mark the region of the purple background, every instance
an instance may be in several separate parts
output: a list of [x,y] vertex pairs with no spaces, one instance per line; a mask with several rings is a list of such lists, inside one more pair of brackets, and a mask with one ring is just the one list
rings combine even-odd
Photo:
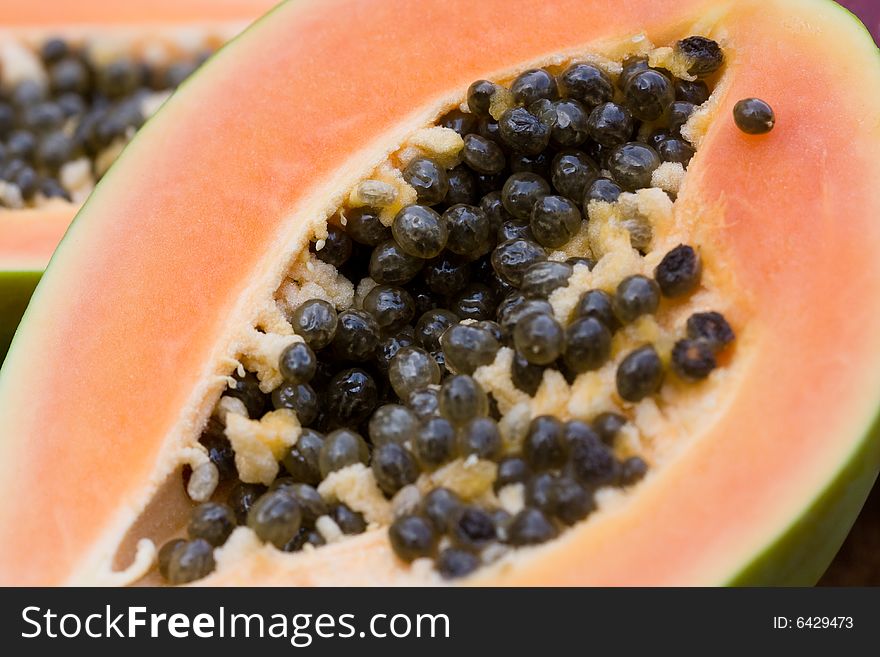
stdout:
[[862,20],[874,36],[875,42],[880,43],[880,0],[838,0],[839,4],[845,6]]

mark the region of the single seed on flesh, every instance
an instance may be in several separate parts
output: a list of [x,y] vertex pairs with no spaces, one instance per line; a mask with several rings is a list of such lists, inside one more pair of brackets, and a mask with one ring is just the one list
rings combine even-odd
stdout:
[[623,190],[613,181],[607,178],[601,177],[592,182],[586,191],[584,198],[583,206],[585,215],[587,214],[587,208],[590,201],[598,201],[610,203],[616,202]]
[[248,513],[247,520],[248,525],[263,542],[270,543],[279,549],[283,549],[286,544],[295,537],[300,528],[302,519],[302,512],[294,494],[285,488],[281,488],[264,494],[251,508]]
[[446,170],[433,160],[420,157],[413,160],[406,166],[403,172],[403,178],[416,191],[418,202],[424,205],[433,205],[442,202],[447,193],[449,186]]
[[565,461],[566,448],[563,438],[563,423],[555,417],[550,415],[540,415],[531,421],[523,446],[523,456],[528,464],[537,472],[560,467]]
[[405,486],[414,483],[419,473],[419,469],[415,459],[406,448],[396,443],[388,442],[376,448],[372,456],[372,470],[377,483],[383,492],[390,497]]
[[646,70],[630,78],[624,90],[627,106],[633,116],[644,121],[656,121],[665,113],[674,100],[674,90],[670,81],[666,76],[654,70]]
[[625,357],[618,367],[616,375],[616,385],[618,393],[625,401],[637,402],[658,391],[662,385],[664,376],[663,365],[654,347],[649,344],[634,350]]
[[343,503],[339,503],[330,508],[330,516],[345,535],[354,535],[362,533],[366,530],[367,524],[362,513],[353,510]]
[[330,427],[356,426],[370,417],[378,402],[378,389],[374,378],[364,370],[357,368],[344,369],[335,375],[328,384],[323,405]]
[[419,462],[426,468],[435,468],[451,460],[455,454],[455,430],[452,424],[445,417],[428,417],[422,424],[415,433],[414,452]]
[[544,543],[556,537],[558,532],[550,520],[540,510],[527,507],[515,515],[511,521],[507,531],[509,543],[516,546],[533,545]]
[[434,257],[440,254],[445,247],[448,239],[448,230],[445,220],[435,211],[425,205],[409,205],[399,211],[392,224],[392,233],[395,240],[403,251],[412,256],[424,259]]
[[168,582],[175,585],[189,583],[203,578],[210,574],[215,568],[215,563],[212,546],[203,539],[197,539],[192,541],[186,542],[172,551],[167,564]]
[[467,576],[476,570],[480,566],[481,562],[479,557],[471,552],[466,550],[454,548],[446,548],[439,553],[436,560],[436,567],[439,574],[445,579],[456,579]]
[[735,334],[726,319],[718,312],[711,311],[695,313],[688,318],[686,328],[688,337],[692,339],[700,339],[706,342],[717,351],[723,348],[734,340]]
[[236,526],[235,516],[231,508],[224,504],[205,502],[193,509],[187,528],[187,532],[190,539],[203,539],[215,547],[223,545]]
[[551,180],[554,188],[562,195],[577,203],[581,202],[588,188],[599,175],[598,168],[591,158],[582,151],[571,149],[558,152],[551,163]]
[[609,330],[604,324],[594,317],[584,317],[576,320],[567,326],[565,330],[565,348],[563,359],[566,366],[574,373],[580,373],[597,369],[607,361],[610,356],[612,335]]
[[582,63],[575,63],[568,67],[559,78],[559,83],[567,96],[579,100],[590,108],[609,101],[613,98],[614,90],[611,80],[605,72],[593,65]]
[[426,350],[416,347],[404,347],[393,358],[389,366],[389,380],[393,389],[400,399],[408,399],[413,392],[423,389],[429,385],[439,383],[440,379],[440,371],[436,362]]
[[644,188],[651,187],[651,176],[660,164],[660,159],[656,152],[650,146],[636,142],[629,142],[618,146],[610,153],[608,164],[608,169],[615,181],[624,189],[631,192]]
[[699,77],[703,77],[715,72],[721,67],[724,61],[724,55],[718,43],[711,39],[700,36],[692,36],[676,42],[674,49],[677,54],[686,58],[688,62],[687,73]]
[[332,432],[325,439],[319,455],[319,465],[322,477],[326,478],[330,473],[358,463],[366,464],[369,459],[369,448],[361,436],[353,431],[343,428]]
[[627,421],[625,417],[617,413],[611,412],[603,412],[596,416],[591,423],[592,427],[603,442],[609,446],[613,446],[615,439]]
[[541,152],[548,145],[550,137],[550,128],[531,112],[521,106],[506,110],[499,121],[499,133],[504,143],[513,150],[529,155],[535,155]]
[[308,426],[314,422],[318,415],[318,397],[314,389],[308,384],[297,384],[289,382],[284,382],[272,392],[271,397],[274,409],[289,409],[295,412],[299,421],[302,426]]
[[330,344],[337,329],[338,319],[336,311],[332,304],[320,299],[312,299],[301,304],[294,312],[291,321],[294,331],[303,338],[308,345],[314,350],[319,350]]
[[499,456],[501,449],[501,436],[497,424],[493,419],[486,417],[478,417],[470,420],[460,429],[458,437],[458,454],[464,458],[473,455],[480,459],[493,460]]
[[491,226],[488,218],[480,207],[463,204],[457,204],[450,207],[443,213],[442,218],[448,232],[446,248],[453,253],[471,258],[487,253],[492,248],[491,235]]
[[324,442],[324,437],[318,432],[312,429],[304,428],[294,446],[290,447],[282,459],[282,464],[294,480],[316,486],[321,480],[321,475],[319,461],[320,452]]
[[492,254],[492,264],[495,271],[502,280],[514,286],[519,286],[522,282],[522,278],[526,270],[535,263],[546,260],[546,251],[538,244],[529,240],[520,238],[506,241],[496,247]]
[[544,69],[529,69],[518,75],[512,83],[510,89],[516,103],[528,106],[540,99],[555,100],[559,95],[556,79],[550,72]]
[[352,241],[344,229],[329,222],[327,228],[328,234],[324,241],[323,247],[319,250],[314,250],[318,259],[331,265],[338,268],[345,264],[351,256],[352,252]]
[[612,102],[606,102],[594,108],[588,118],[587,127],[590,137],[600,145],[608,147],[613,147],[628,141],[633,133],[633,117],[627,108]]
[[576,204],[564,196],[555,196],[550,195],[539,198],[533,207],[530,223],[530,228],[537,242],[543,246],[551,248],[557,248],[565,245],[576,235],[580,228],[582,221],[582,216]]
[[654,277],[663,295],[669,297],[678,297],[686,295],[694,291],[700,284],[702,270],[701,259],[695,249],[691,246],[682,244],[674,248],[665,255],[654,271]]
[[388,443],[394,443],[402,445],[406,442],[412,440],[419,425],[418,419],[413,411],[400,404],[387,404],[380,407],[375,411],[370,419],[368,428],[370,440],[375,448]]
[[306,344],[302,342],[296,342],[287,347],[282,353],[279,360],[279,371],[286,381],[297,384],[310,382],[315,373],[317,362],[313,350]]
[[543,313],[534,313],[522,318],[516,325],[513,335],[515,347],[518,353],[531,363],[537,365],[548,365],[556,360],[562,353],[565,347],[565,333],[563,328],[552,315]]
[[486,174],[493,174],[500,173],[506,167],[506,159],[503,151],[495,142],[479,135],[469,134],[464,137],[464,147],[462,151],[462,159],[470,168],[479,173]]
[[369,360],[374,354],[379,342],[379,326],[371,314],[363,310],[349,309],[339,314],[338,321],[333,341],[333,351],[340,359],[363,362]]
[[672,368],[678,375],[687,380],[698,380],[705,379],[717,366],[714,349],[711,344],[699,339],[695,340],[689,338],[676,341],[672,351]]
[[380,330],[385,333],[395,332],[408,325],[415,315],[415,302],[409,292],[402,288],[386,285],[377,285],[366,296],[363,301],[363,309],[372,315]]
[[488,399],[482,387],[471,377],[467,375],[454,375],[445,381],[440,389],[439,405],[440,413],[455,425],[462,425],[474,417],[485,416],[488,412]]
[[737,102],[733,110],[733,114],[736,125],[743,133],[754,135],[765,134],[772,130],[775,124],[775,115],[770,105],[761,99],[755,98],[747,98]]
[[501,346],[491,333],[475,326],[471,325],[456,324],[447,329],[443,334],[440,341],[441,346],[446,357],[447,366],[455,373],[472,374],[478,367],[492,363]]
[[421,270],[424,263],[423,259],[409,254],[400,247],[395,240],[391,239],[377,245],[371,254],[369,266],[369,276],[379,284],[402,285],[413,279]]
[[405,515],[399,517],[393,522],[388,531],[390,543],[396,555],[404,561],[410,562],[418,558],[430,556],[435,550],[438,538],[430,522],[426,519],[417,515]]
[[661,290],[655,281],[642,275],[637,274],[629,276],[618,284],[614,300],[614,308],[615,316],[624,324],[631,322],[643,315],[655,313],[659,306]]

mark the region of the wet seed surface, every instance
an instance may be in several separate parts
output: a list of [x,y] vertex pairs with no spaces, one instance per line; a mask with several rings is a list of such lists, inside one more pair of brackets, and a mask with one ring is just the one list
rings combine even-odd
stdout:
[[[505,85],[483,79],[470,85],[464,106],[439,118],[436,129],[458,134],[451,148],[436,144],[393,164],[404,184],[391,184],[387,176],[360,184],[310,247],[310,265],[336,268],[355,298],[344,302],[328,294],[304,297],[282,310],[294,333],[282,351],[249,359],[258,365],[234,372],[201,441],[216,472],[214,492],[194,508],[187,540],[175,539],[160,548],[159,571],[170,584],[202,578],[215,567],[211,549],[224,544],[236,524],[249,527],[260,540],[286,552],[308,551],[372,528],[382,528],[401,563],[430,558],[439,577],[451,580],[469,575],[514,549],[548,542],[598,509],[604,492],[637,484],[650,471],[650,454],[635,453],[631,439],[636,405],[656,399],[667,384],[693,389],[713,373],[735,336],[724,315],[691,302],[705,284],[700,246],[683,243],[665,251],[649,267],[632,267],[601,287],[580,289],[566,316],[558,316],[558,299],[576,278],[601,266],[603,257],[583,241],[596,212],[612,209],[652,186],[660,166],[686,167],[696,150],[681,131],[696,108],[708,99],[713,76],[723,65],[723,51],[710,39],[691,37],[674,45],[691,81],[649,66],[647,56],[628,57],[618,76],[597,65],[577,61],[557,70],[529,69]],[[613,403],[589,415],[561,417],[532,410],[555,376],[571,384],[612,368],[601,392]],[[641,263],[653,240],[651,226],[628,224],[631,241],[618,247]],[[267,466],[254,474],[244,434],[273,445]],[[337,478],[352,472],[373,491],[373,501],[340,493]],[[681,317],[664,343],[639,328],[661,320],[675,307]],[[527,402],[515,404],[498,396],[485,372],[494,372]],[[288,429],[295,438],[277,446]]]
[[125,145],[167,96],[211,54],[209,49],[152,65],[141,57],[125,53],[102,54],[100,44],[70,42],[60,38],[49,38],[34,49],[18,44],[5,50],[0,67],[0,208],[38,207],[52,200],[82,202]]

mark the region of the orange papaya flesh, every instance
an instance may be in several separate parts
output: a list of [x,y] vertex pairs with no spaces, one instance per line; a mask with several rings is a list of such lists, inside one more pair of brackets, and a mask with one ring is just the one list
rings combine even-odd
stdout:
[[[880,315],[867,305],[880,288],[880,267],[871,256],[880,239],[877,215],[880,61],[868,35],[834,4],[823,0],[720,3],[697,0],[632,3],[559,1],[549,13],[541,2],[523,2],[502,26],[484,29],[510,3],[373,2],[283,4],[210,61],[142,130],[99,186],[68,232],[33,299],[0,376],[0,426],[4,426],[0,480],[5,499],[40,482],[28,503],[0,508],[0,572],[5,583],[113,582],[112,563],[132,522],[171,528],[179,520],[149,502],[185,462],[243,344],[245,327],[259,324],[292,259],[351,187],[411,135],[461,99],[468,84],[479,77],[502,79],[529,66],[550,63],[556,53],[607,53],[637,33],[663,45],[694,32],[709,33],[723,43],[730,58],[707,115],[711,119],[675,204],[675,214],[716,258],[714,284],[729,304],[727,314],[739,332],[734,362],[691,425],[670,427],[684,446],[630,494],[549,544],[524,551],[474,577],[475,584],[627,584],[812,583],[831,559],[877,474],[880,452],[876,431]],[[430,582],[395,558],[381,530],[293,556],[262,545],[241,529],[218,555],[218,570],[203,583],[297,584]],[[754,96],[767,100],[776,111],[777,125],[766,138],[746,137],[734,127],[730,113],[737,99]],[[388,35],[397,47],[379,52],[361,34]],[[134,562],[150,560],[150,545],[141,544]],[[849,98],[845,116],[838,111],[840,97]],[[199,175],[180,176],[180,162]],[[427,36],[400,42],[399,33]]]
[[[4,23],[0,31],[0,43],[5,50],[15,43],[29,50],[37,48],[48,38],[61,37],[88,48],[97,42],[120,52],[143,53],[144,48],[160,48],[176,53],[171,59],[185,59],[183,51],[198,43],[214,49],[275,3],[264,0],[239,0],[218,3],[192,0],[145,5],[137,3],[117,3],[104,0],[65,4],[39,0],[31,3],[0,2]],[[0,355],[4,356],[25,307],[54,250],[81,204],[82,194],[76,194],[72,202],[39,197],[24,208],[7,207],[0,201],[0,301],[3,311],[0,321]],[[0,80],[7,78],[0,71]]]

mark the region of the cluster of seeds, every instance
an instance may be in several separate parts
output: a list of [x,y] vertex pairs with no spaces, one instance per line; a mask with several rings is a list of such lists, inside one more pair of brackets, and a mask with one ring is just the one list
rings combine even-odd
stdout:
[[43,42],[35,53],[22,46],[9,54],[3,63],[3,78],[0,87],[0,207],[14,208],[38,206],[52,198],[79,201],[84,198],[137,130],[168,94],[193,72],[210,52],[185,57],[157,67],[132,56],[97,57],[88,45],[76,45],[60,38],[52,38]]
[[[684,243],[668,251],[650,276],[635,274],[622,278],[612,294],[600,288],[584,291],[569,318],[558,318],[548,298],[579,270],[596,266],[590,256],[553,257],[587,226],[591,203],[614,203],[622,194],[651,186],[652,172],[665,161],[686,167],[696,150],[680,131],[696,108],[710,97],[706,81],[724,62],[716,42],[695,36],[676,43],[677,56],[686,58],[688,80],[649,65],[647,56],[627,59],[617,80],[594,64],[575,63],[555,74],[546,68],[524,71],[507,87],[482,79],[469,87],[466,106],[440,117],[438,124],[461,135],[463,147],[453,167],[423,153],[408,160],[400,173],[417,198],[383,222],[383,211],[396,197],[376,183],[374,203],[342,208],[310,251],[365,292],[355,304],[341,309],[319,297],[299,303],[287,317],[299,339],[282,351],[277,368],[284,382],[265,395],[255,373],[236,374],[226,393],[252,419],[283,409],[293,410],[303,428],[297,442],[284,453],[276,480],[269,486],[238,481],[234,451],[216,414],[200,438],[221,480],[213,499],[195,507],[186,539],[174,539],[160,550],[160,570],[170,583],[192,582],[214,570],[213,547],[222,545],[236,525],[248,525],[259,538],[285,552],[312,549],[341,534],[357,534],[368,528],[364,516],[344,504],[324,499],[318,489],[332,474],[353,466],[365,468],[396,513],[387,530],[392,550],[404,561],[430,557],[443,578],[463,577],[510,548],[545,543],[596,509],[595,493],[604,487],[627,487],[643,478],[649,466],[639,455],[618,456],[617,442],[628,419],[621,411],[565,420],[548,414],[529,417],[512,430],[493,397],[474,377],[479,368],[493,364],[503,347],[514,352],[509,378],[518,389],[534,397],[548,369],[560,372],[570,381],[609,362],[614,334],[644,316],[662,312],[664,302],[681,304],[701,285],[702,265],[698,250]],[[704,380],[717,365],[716,356],[735,336],[724,317],[716,312],[694,312],[671,352],[668,366],[651,343],[633,349],[616,366],[616,393],[625,406],[659,392],[669,366],[683,383]],[[470,497],[450,485],[423,483],[454,464],[489,463],[493,473],[486,495]],[[518,504],[501,503],[518,495]]]

